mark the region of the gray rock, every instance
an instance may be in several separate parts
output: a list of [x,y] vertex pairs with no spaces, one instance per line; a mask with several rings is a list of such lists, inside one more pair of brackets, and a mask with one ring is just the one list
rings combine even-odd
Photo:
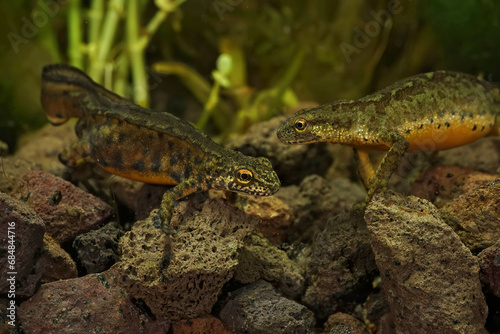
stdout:
[[371,237],[371,243],[382,280],[383,288],[393,317],[396,333],[486,333],[484,326],[487,315],[487,308],[479,280],[479,268],[477,260],[448,225],[441,220],[438,210],[428,201],[414,197],[404,198],[400,195],[390,192],[384,195],[376,195],[367,208],[365,217]]
[[250,285],[242,288],[236,291],[233,298],[229,300],[222,310],[220,316],[225,325],[239,333],[257,334],[282,333],[312,333],[315,322],[313,314],[306,307],[279,295],[274,289],[270,283],[260,280]]

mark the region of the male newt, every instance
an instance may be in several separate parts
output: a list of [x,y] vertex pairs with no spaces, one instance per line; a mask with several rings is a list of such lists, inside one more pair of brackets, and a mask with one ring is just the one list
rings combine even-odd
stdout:
[[246,156],[239,152],[225,148],[215,143],[206,135],[189,124],[166,112],[157,112],[139,106],[107,90],[94,82],[82,71],[67,65],[57,64],[44,67],[42,75],[42,85],[41,102],[50,122],[54,125],[64,124],[71,116],[80,118],[75,128],[79,140],[59,155],[60,160],[69,167],[76,167],[88,162],[94,162],[108,172],[131,179],[149,183],[175,186],[164,194],[158,216],[155,219],[155,226],[167,229],[167,225],[170,221],[173,209],[178,200],[191,194],[209,189],[221,189],[261,196],[273,195],[279,188],[280,182],[268,159],[261,157],[257,158]]
[[[418,75],[401,80],[386,88],[356,100],[342,100],[312,108],[301,110],[278,127],[277,137],[286,144],[324,142],[339,143],[354,147],[356,153],[361,176],[368,189],[368,202],[378,189],[384,188],[406,151],[432,151],[443,150],[467,144],[487,135],[500,135],[500,88],[472,75],[446,71],[438,71]],[[368,150],[381,150],[388,151],[375,172],[370,162],[368,155]]]

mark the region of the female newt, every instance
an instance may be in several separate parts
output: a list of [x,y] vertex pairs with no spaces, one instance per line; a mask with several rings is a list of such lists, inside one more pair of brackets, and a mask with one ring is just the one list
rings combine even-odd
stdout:
[[202,132],[185,122],[166,112],[157,112],[139,106],[107,90],[94,82],[82,71],[67,65],[56,64],[44,67],[42,75],[42,87],[41,102],[50,122],[55,125],[65,123],[71,117],[79,117],[76,129],[79,141],[60,154],[60,160],[69,167],[76,167],[87,162],[94,162],[107,171],[127,178],[149,183],[171,185],[176,185],[164,194],[159,213],[155,220],[155,226],[168,230],[167,226],[170,221],[173,208],[178,200],[191,194],[209,189],[221,189],[261,196],[273,195],[279,188],[280,182],[268,159],[262,157],[254,158],[218,145]]
[[[420,74],[400,81],[384,89],[357,100],[343,100],[313,108],[300,110],[277,129],[277,137],[286,144],[324,142],[339,143],[355,147],[361,176],[368,189],[368,202],[378,189],[385,187],[390,177],[400,161],[403,154],[408,151],[433,151],[447,149],[467,144],[487,135],[500,135],[500,88],[472,75],[446,71],[439,71],[431,73]],[[375,173],[368,157],[368,150],[388,150]]]

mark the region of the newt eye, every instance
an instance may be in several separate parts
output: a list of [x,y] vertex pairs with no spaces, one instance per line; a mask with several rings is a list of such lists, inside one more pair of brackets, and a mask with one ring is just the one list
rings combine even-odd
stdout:
[[304,131],[307,127],[307,121],[305,119],[301,118],[297,118],[294,123],[294,126],[297,131],[300,132]]
[[253,174],[250,170],[242,168],[236,171],[236,181],[242,185],[248,185],[253,179]]

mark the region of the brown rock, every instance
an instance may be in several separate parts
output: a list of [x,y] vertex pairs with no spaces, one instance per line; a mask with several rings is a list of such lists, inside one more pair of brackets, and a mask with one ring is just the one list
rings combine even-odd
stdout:
[[224,327],[222,321],[212,316],[205,316],[198,318],[178,321],[172,324],[172,334],[201,334],[199,333],[208,334],[230,334],[234,333],[234,332]]
[[18,197],[27,198],[29,194],[29,189],[25,188],[19,188],[19,183],[24,176],[30,171],[35,170],[41,170],[41,166],[23,159],[10,156],[5,158],[1,158],[1,162],[0,183],[0,191],[6,193],[10,194],[14,191],[18,192],[17,193]]
[[[119,288],[110,284],[102,274],[93,274],[78,278],[58,281],[42,285],[36,294],[27,301],[21,304],[18,315],[22,326],[26,333],[34,334],[57,333],[147,333],[146,329],[150,326],[151,319],[132,303],[128,299],[125,293]],[[166,332],[168,324],[162,329]]]
[[452,199],[469,192],[481,185],[494,180],[500,178],[500,174],[490,174],[474,171],[468,168],[453,166],[437,166],[426,171],[416,180],[409,194],[429,200],[434,203],[437,207],[441,207]]
[[466,167],[476,170],[480,170],[489,173],[499,173],[500,159],[500,139],[497,137],[486,137],[471,144],[462,146],[455,148],[437,152],[437,163],[440,165],[450,165]]
[[268,121],[256,123],[249,128],[245,134],[233,139],[228,146],[247,155],[256,157],[261,156],[269,158],[283,185],[289,185],[299,182],[308,175],[313,174],[323,175],[327,171],[333,160],[332,156],[327,149],[327,144],[323,143],[304,145],[285,145],[279,141],[276,135],[276,130],[281,123],[288,117],[285,116],[279,116]]
[[325,329],[323,333],[326,334],[371,334],[370,330],[358,319],[348,314],[339,312],[334,314],[330,316],[324,326]]
[[480,267],[481,268],[480,273],[481,282],[485,285],[492,294],[500,298],[500,240],[492,246],[484,250],[478,254],[478,258]]
[[235,280],[243,284],[249,284],[261,279],[275,283],[280,291],[286,296],[293,298],[298,298],[302,293],[304,289],[304,280],[303,271],[298,264],[291,260],[284,251],[279,249],[273,244],[259,233],[254,233],[248,238],[240,252],[238,258],[239,263],[236,269],[235,276]]
[[453,228],[464,244],[472,250],[477,251],[488,247],[494,244],[500,237],[500,178],[481,186],[443,206],[440,211],[445,222]]
[[258,227],[259,231],[271,242],[278,245],[286,241],[288,236],[287,231],[291,222],[290,219],[291,211],[289,206],[282,200],[275,196],[268,197],[246,196],[244,203],[240,206],[244,212],[248,214],[257,215],[261,217],[261,221]]
[[366,193],[360,184],[353,183],[344,179],[336,179],[329,181],[317,175],[310,175],[303,180],[299,186],[293,186],[283,187],[275,196],[284,201],[290,208],[292,212],[292,223],[288,231],[289,238],[288,242],[295,243],[303,241],[310,241],[314,234],[322,230],[329,219],[334,216],[345,212],[351,208],[354,203],[365,201]]
[[[0,294],[6,294],[11,290],[15,290],[17,297],[29,297],[29,295],[23,295],[19,288],[24,287],[28,290],[36,289],[28,283],[27,279],[36,261],[36,257],[40,252],[42,248],[45,229],[43,222],[30,207],[23,202],[13,198],[3,193],[0,193],[0,266]],[[14,277],[14,281],[6,279]]]
[[238,333],[258,334],[275,333],[312,333],[315,322],[313,314],[304,306],[283,297],[276,292],[270,283],[261,280],[242,288],[236,291],[233,298],[225,305],[220,314],[220,316],[225,325]]
[[26,278],[27,284],[23,284],[18,291],[19,294],[25,296],[32,296],[40,284],[42,284],[59,280],[74,278],[78,276],[76,265],[68,253],[62,249],[58,243],[52,238],[46,234],[43,236],[43,247],[38,256],[37,257],[36,263],[30,273]]
[[172,320],[194,318],[210,312],[223,285],[231,278],[238,263],[238,251],[243,245],[243,240],[254,229],[258,222],[258,217],[247,215],[231,206],[222,200],[209,200],[201,204],[195,203],[194,199],[180,202],[173,216],[172,224],[177,230],[176,234],[169,236],[153,227],[151,216],[146,220],[136,222],[131,230],[120,239],[120,248],[122,252],[122,261],[112,267],[122,279],[118,282],[135,298],[143,300],[155,315]]
[[397,333],[486,333],[484,329],[487,313],[487,308],[479,280],[479,267],[476,259],[462,243],[452,229],[442,221],[436,208],[428,201],[414,197],[403,198],[393,193],[377,195],[367,208],[365,218],[370,232],[372,245],[382,280],[383,288],[390,307]]
[[45,224],[47,233],[51,236],[60,244],[70,241],[80,234],[95,229],[104,223],[111,215],[112,209],[108,204],[97,198],[76,187],[72,184],[62,179],[42,171],[34,171],[27,174],[21,183],[20,189],[30,188],[29,204],[43,220]]
[[58,154],[77,140],[74,128],[75,122],[72,121],[56,127],[48,124],[38,131],[25,136],[20,139],[18,145],[19,149],[15,153],[15,157],[24,159],[28,161],[35,162],[41,165],[43,170],[55,175],[60,176],[65,172],[66,168],[58,159]]
[[364,301],[371,289],[371,283],[377,270],[373,253],[370,246],[366,226],[361,213],[355,211],[351,216],[346,215],[330,217],[324,231],[317,234],[313,242],[314,247],[311,256],[308,260],[308,267],[306,271],[306,279],[309,285],[302,299],[305,304],[315,311],[318,318],[324,319],[331,314],[340,310],[353,310],[357,303]]

